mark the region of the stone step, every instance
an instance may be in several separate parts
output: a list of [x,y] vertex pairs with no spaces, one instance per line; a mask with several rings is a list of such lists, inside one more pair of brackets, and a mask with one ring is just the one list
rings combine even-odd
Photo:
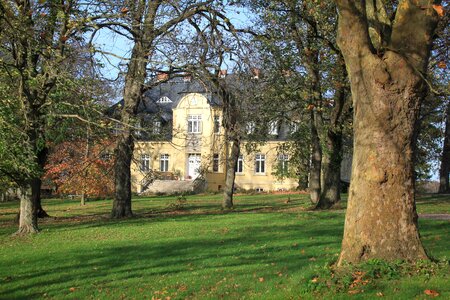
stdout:
[[195,184],[194,181],[172,180],[155,180],[146,190],[140,193],[140,195],[153,194],[177,194],[182,193],[193,192],[195,188]]

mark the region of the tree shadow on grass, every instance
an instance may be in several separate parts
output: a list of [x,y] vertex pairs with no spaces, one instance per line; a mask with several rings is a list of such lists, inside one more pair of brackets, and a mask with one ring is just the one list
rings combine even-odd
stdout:
[[[227,274],[232,273],[234,277],[246,276],[256,271],[258,276],[268,278],[277,276],[276,272],[280,269],[287,273],[294,273],[315,263],[310,258],[321,255],[314,252],[314,248],[328,246],[333,249],[338,248],[342,229],[332,227],[320,229],[305,228],[293,225],[285,226],[249,226],[241,229],[237,237],[229,237],[225,235],[205,239],[197,235],[179,239],[134,242],[127,245],[110,245],[99,250],[87,249],[60,254],[49,263],[40,265],[39,270],[30,270],[25,266],[9,275],[10,281],[3,283],[2,293],[6,298],[25,297],[38,297],[45,293],[58,295],[74,286],[78,287],[80,283],[103,285],[107,284],[112,280],[119,282],[166,277],[189,278],[193,271],[220,277],[222,273]],[[38,261],[46,261],[45,257],[33,257]],[[309,249],[306,254],[301,254],[300,249]],[[320,237],[320,241],[311,238]]]

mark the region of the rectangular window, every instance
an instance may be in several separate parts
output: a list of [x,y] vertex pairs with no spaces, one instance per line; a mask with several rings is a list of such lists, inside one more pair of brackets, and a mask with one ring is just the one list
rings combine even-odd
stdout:
[[214,116],[214,133],[219,133],[220,131],[220,120],[219,116]]
[[278,133],[278,122],[274,121],[271,121],[269,124],[269,135],[277,135]]
[[213,172],[218,172],[219,170],[219,154],[213,154]]
[[283,174],[287,174],[288,172],[288,160],[289,158],[287,154],[280,154],[278,157],[278,171]]
[[150,169],[150,155],[148,154],[143,154],[142,156],[141,154],[140,166],[140,170],[143,171],[149,171]]
[[255,173],[258,174],[265,174],[265,155],[263,154],[256,154],[255,157]]
[[188,117],[188,133],[195,133],[193,134],[201,133],[201,115],[191,115],[189,116]]
[[243,159],[243,155],[239,155],[237,162],[236,173],[243,173],[243,167],[244,163]]
[[163,172],[168,172],[169,168],[169,155],[167,154],[161,154],[160,157],[160,171]]
[[247,134],[253,134],[255,130],[256,124],[255,126],[255,122],[251,121],[246,124]]
[[157,135],[161,133],[161,122],[159,121],[154,121],[153,124],[153,134]]
[[141,137],[142,133],[141,128],[142,130],[142,125],[140,120],[138,121],[136,121],[134,131],[134,135],[137,137]]
[[297,122],[293,121],[292,121],[290,125],[290,133],[293,134],[291,133],[296,133],[298,131],[299,127]]

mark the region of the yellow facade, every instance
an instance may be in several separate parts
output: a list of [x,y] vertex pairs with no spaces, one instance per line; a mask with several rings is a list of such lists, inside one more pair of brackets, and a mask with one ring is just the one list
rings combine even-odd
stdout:
[[[221,109],[217,107],[212,107],[204,95],[195,93],[189,93],[182,98],[173,110],[173,131],[171,141],[158,142],[154,141],[138,141],[135,146],[133,163],[131,168],[132,178],[132,191],[137,192],[143,192],[145,177],[149,170],[163,171],[175,176],[179,180],[194,180],[200,171],[204,174],[207,184],[207,190],[217,191],[225,186],[225,160],[227,146],[224,137],[224,128],[215,126],[215,121],[221,123]],[[293,179],[287,179],[280,181],[272,174],[277,163],[277,147],[283,142],[268,142],[261,146],[253,153],[248,154],[243,150],[241,151],[243,158],[241,165],[242,172],[236,173],[236,187],[241,189],[270,191],[277,190],[286,190],[296,188],[297,182]],[[259,160],[259,169],[258,171],[255,162],[257,155]]]

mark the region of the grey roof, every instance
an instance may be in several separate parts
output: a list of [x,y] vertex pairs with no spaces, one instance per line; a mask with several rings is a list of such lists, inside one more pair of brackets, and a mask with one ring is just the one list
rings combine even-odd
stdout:
[[[199,93],[204,95],[207,99],[211,106],[219,106],[223,103],[219,98],[216,93],[211,92],[211,89],[199,80],[193,79],[189,81],[185,80],[182,78],[174,78],[159,84],[146,92],[138,108],[138,114],[147,115],[159,115],[164,121],[168,121],[172,119],[172,109],[176,107],[185,95],[191,93]],[[156,102],[163,97],[167,97],[173,102],[169,103],[158,103]]]

